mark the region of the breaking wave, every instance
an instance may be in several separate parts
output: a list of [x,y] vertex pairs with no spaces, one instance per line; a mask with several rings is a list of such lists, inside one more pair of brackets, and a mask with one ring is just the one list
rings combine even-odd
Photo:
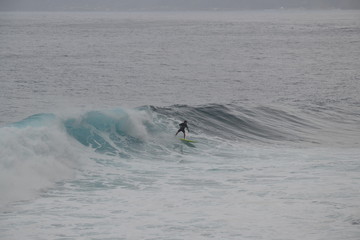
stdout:
[[211,148],[225,141],[241,144],[270,145],[276,144],[300,146],[323,146],[358,147],[360,137],[359,122],[359,115],[341,109],[297,108],[292,108],[261,106],[249,106],[210,104],[201,106],[178,105],[167,107],[146,106],[133,109],[127,109],[97,110],[65,117],[54,114],[37,114],[20,121],[0,128],[0,189],[1,195],[0,204],[29,198],[42,189],[46,188],[58,181],[72,177],[89,158],[88,152],[129,159],[134,158],[143,158],[148,159],[159,158],[172,154],[180,143],[174,136],[180,122],[186,119],[189,123],[190,137],[202,143],[202,147],[192,151],[201,151],[205,148]]

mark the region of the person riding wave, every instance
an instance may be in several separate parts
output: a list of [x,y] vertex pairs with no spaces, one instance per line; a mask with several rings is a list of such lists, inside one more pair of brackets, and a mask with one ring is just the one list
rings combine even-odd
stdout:
[[187,125],[187,121],[185,120],[184,122],[179,124],[180,128],[175,135],[176,136],[179,132],[183,132],[184,136],[184,140],[186,138],[185,129],[186,128],[189,133],[189,129]]

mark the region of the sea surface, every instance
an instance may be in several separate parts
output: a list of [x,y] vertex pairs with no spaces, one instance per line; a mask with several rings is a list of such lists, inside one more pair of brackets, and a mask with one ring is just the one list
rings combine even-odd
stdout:
[[[0,240],[36,239],[181,240],[185,239],[272,240],[359,240],[360,234],[360,11],[341,11],[270,10],[265,11],[213,12],[193,12],[63,13],[59,12],[43,13],[0,12]],[[188,121],[190,131],[186,137],[197,142],[186,143],[179,140],[183,133],[175,137],[179,122]]]

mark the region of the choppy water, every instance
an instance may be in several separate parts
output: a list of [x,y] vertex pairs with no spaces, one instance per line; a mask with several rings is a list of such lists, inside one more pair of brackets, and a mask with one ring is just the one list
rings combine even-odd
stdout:
[[[360,13],[356,11],[265,11],[260,12],[144,13],[0,13],[0,79],[0,124],[0,239],[327,239],[360,239],[360,94]],[[174,135],[180,122],[188,120],[190,130],[189,137],[197,143],[181,143]]]

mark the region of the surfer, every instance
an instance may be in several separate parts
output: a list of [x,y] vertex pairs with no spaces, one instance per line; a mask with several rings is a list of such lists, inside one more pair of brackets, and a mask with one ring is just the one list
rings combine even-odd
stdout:
[[180,128],[175,135],[176,136],[180,131],[183,132],[184,136],[184,140],[186,136],[185,133],[185,127],[189,133],[189,129],[187,125],[187,121],[185,120],[184,122],[179,124]]

